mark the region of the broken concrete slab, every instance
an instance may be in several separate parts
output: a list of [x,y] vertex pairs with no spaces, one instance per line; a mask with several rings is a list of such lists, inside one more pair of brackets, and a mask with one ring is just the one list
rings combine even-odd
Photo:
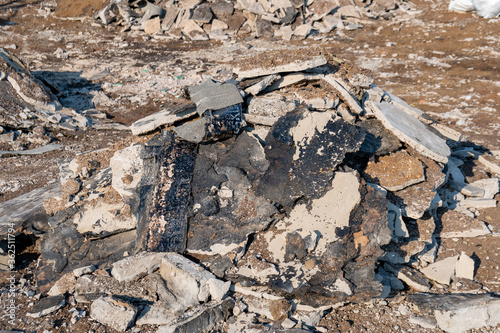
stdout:
[[68,273],[67,273],[60,278],[48,292],[48,296],[52,296],[63,295],[68,292],[71,293],[74,291],[76,283],[76,278],[72,272]]
[[487,168],[493,173],[497,175],[500,175],[500,152],[497,151],[496,153],[485,153],[479,156],[478,158],[478,162],[485,166]]
[[194,145],[190,143],[180,140],[169,134],[166,134],[165,145],[161,153],[159,162],[160,168],[159,180],[152,194],[153,201],[150,209],[153,209],[149,219],[139,220],[137,250],[161,251],[166,252],[170,251],[181,252],[185,249],[186,244],[187,224],[187,215],[186,207],[189,200],[191,189],[191,181],[195,158]]
[[203,28],[198,25],[194,20],[187,20],[187,21],[182,29],[182,31],[187,37],[193,41],[195,41],[208,40],[209,38]]
[[44,316],[54,312],[58,310],[66,305],[65,295],[59,295],[55,296],[51,296],[43,298],[32,308],[25,314],[30,317],[36,318]]
[[405,216],[416,219],[421,218],[425,212],[433,209],[431,204],[438,196],[437,191],[444,183],[446,179],[446,175],[442,171],[441,167],[433,161],[425,158],[420,158],[426,167],[425,171],[426,181],[422,183],[416,184],[394,193],[395,197],[395,204],[401,208]]
[[52,184],[32,191],[0,204],[0,212],[3,222],[0,226],[0,236],[4,237],[8,234],[16,234],[21,231],[20,228],[26,223],[47,223],[49,218],[44,209],[44,201],[60,193],[61,189],[59,184],[56,182]]
[[155,18],[143,22],[143,25],[144,33],[149,35],[157,33],[161,28],[161,22],[159,17],[155,17]]
[[270,75],[263,78],[262,80],[255,84],[245,89],[245,92],[250,93],[248,94],[256,95],[263,91],[272,84],[277,81],[281,79],[281,77],[282,76],[274,74],[276,75]]
[[53,151],[58,150],[64,147],[63,145],[54,144],[51,144],[40,147],[26,150],[16,151],[0,151],[0,158],[4,155],[10,156],[19,155],[38,155]]
[[149,133],[162,126],[174,124],[175,122],[183,120],[191,117],[195,115],[196,113],[195,103],[186,102],[179,105],[175,105],[141,119],[133,123],[130,127],[131,130],[134,135],[139,135]]
[[439,235],[442,238],[474,237],[492,234],[490,230],[484,222],[456,211],[450,210],[444,213],[441,217],[442,230]]
[[160,274],[165,281],[168,289],[175,295],[176,300],[187,308],[194,306],[207,301],[210,295],[212,299],[220,301],[228,291],[231,283],[219,280],[211,273],[207,271],[197,264],[178,254],[173,253],[169,253],[162,258],[161,264],[159,269]]
[[137,312],[137,308],[131,304],[114,297],[101,297],[92,302],[90,316],[93,319],[104,325],[108,326],[118,331],[125,331],[133,325]]
[[438,162],[447,163],[448,158],[451,154],[451,149],[447,146],[446,141],[435,134],[423,123],[418,119],[411,116],[393,104],[384,101],[380,102],[367,101],[367,104],[381,122],[402,141],[414,148],[421,154]]
[[293,31],[293,35],[301,39],[305,39],[311,33],[312,29],[312,25],[310,24],[303,24],[299,26]]
[[500,191],[500,179],[498,178],[488,178],[484,179],[481,179],[471,183],[470,185],[483,190],[484,191],[483,198],[484,199],[493,199]]
[[468,198],[459,202],[459,205],[466,208],[474,208],[478,209],[483,208],[495,208],[498,202],[494,199],[473,198]]
[[402,150],[395,153],[385,156],[380,157],[377,162],[370,161],[365,170],[368,177],[368,181],[376,183],[391,191],[396,191],[401,190],[409,186],[425,181],[424,171],[422,163],[418,158],[410,156],[406,151]]
[[128,282],[136,280],[156,270],[160,267],[161,261],[165,254],[163,253],[154,253],[142,252],[133,256],[125,258],[112,264],[112,268],[111,272],[112,276],[120,282]]
[[407,266],[393,266],[386,263],[383,268],[392,273],[399,279],[412,288],[418,291],[422,292],[426,292],[430,290],[431,286],[430,282],[424,277],[422,273],[415,269],[411,267]]
[[453,277],[455,273],[455,269],[459,256],[452,256],[454,257],[449,257],[436,262],[420,270],[426,277],[437,282],[441,284],[448,285],[450,284]]
[[345,83],[340,82],[340,80],[330,74],[325,76],[323,80],[333,87],[340,95],[343,101],[349,106],[351,113],[362,115],[364,114],[364,110],[360,105],[358,100],[343,86]]
[[450,333],[460,333],[472,329],[478,329],[486,326],[490,326],[494,327],[500,323],[499,309],[500,307],[500,300],[497,295],[487,294],[476,295],[472,294],[433,294],[421,293],[408,296],[408,300],[417,306],[423,315],[427,318],[434,319],[438,327],[443,330]]
[[234,73],[238,74],[238,79],[240,80],[268,75],[284,73],[299,72],[309,69],[321,66],[327,64],[327,60],[322,56],[318,56],[308,60],[297,62],[291,62],[287,64],[280,65],[272,67],[251,69],[234,68]]
[[212,21],[213,15],[211,8],[208,4],[204,3],[201,4],[194,9],[192,14],[191,19],[200,24],[210,23]]
[[464,252],[461,252],[460,256],[456,263],[455,272],[455,277],[458,278],[462,278],[472,280],[474,279],[475,265],[475,261]]
[[[310,112],[303,106],[289,113],[277,121],[266,138],[266,146],[265,153],[270,165],[266,173],[260,180],[257,186],[256,193],[276,202],[285,207],[298,197],[303,196],[314,198],[323,192],[330,180],[335,166],[342,162],[346,153],[356,151],[360,148],[364,135],[360,129],[347,123],[330,112]],[[330,156],[328,160],[320,159],[323,155]],[[284,186],[289,189],[285,191],[281,190]],[[333,145],[332,142],[339,142]]]
[[235,105],[243,103],[243,100],[236,85],[229,83],[222,83],[211,80],[207,80],[197,86],[190,86],[188,89],[190,97],[196,104],[197,111],[200,116],[208,110],[220,110]]
[[176,318],[166,325],[158,327],[157,333],[169,333],[180,332],[184,333],[193,332],[207,332],[211,330],[219,323],[226,322],[231,313],[231,311],[234,306],[234,301],[230,299],[223,301],[211,301],[201,305],[194,307],[188,311],[182,316]]

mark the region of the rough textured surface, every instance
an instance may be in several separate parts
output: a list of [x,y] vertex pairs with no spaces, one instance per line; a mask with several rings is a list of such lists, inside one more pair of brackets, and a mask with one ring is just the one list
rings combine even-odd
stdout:
[[91,308],[91,318],[118,331],[124,331],[132,325],[138,310],[134,306],[116,298],[108,297],[103,297],[93,301]]
[[151,251],[177,251],[182,252],[186,247],[187,224],[186,208],[189,199],[191,188],[191,180],[194,167],[195,154],[193,145],[181,142],[173,137],[167,140],[165,149],[162,153],[162,157],[158,187],[155,194],[154,207],[148,226],[146,240],[146,248]]
[[387,189],[393,191],[401,190],[407,187],[421,182],[425,180],[424,171],[422,163],[419,159],[411,156],[405,151],[398,151],[398,152],[385,156],[379,158],[377,162],[369,162],[365,172],[367,174],[369,182],[375,182]]
[[[361,146],[364,136],[364,132],[355,126],[351,125],[327,112],[323,113],[311,112],[303,107],[299,107],[277,121],[267,136],[265,152],[270,165],[265,174],[261,179],[257,187],[256,193],[265,197],[285,207],[301,196],[315,198],[323,194],[328,183],[332,177],[336,166],[341,163],[347,153],[357,151]],[[281,190],[285,186],[287,191]],[[329,155],[328,159],[322,158]]]
[[440,237],[444,238],[465,237],[474,237],[491,234],[491,232],[484,222],[480,220],[471,217],[455,211],[449,210],[442,215],[441,218],[442,229],[440,233]]

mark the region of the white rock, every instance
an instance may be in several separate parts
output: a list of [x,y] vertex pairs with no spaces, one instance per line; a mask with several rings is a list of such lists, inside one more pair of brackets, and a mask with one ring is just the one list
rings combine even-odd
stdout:
[[311,24],[302,24],[295,29],[293,33],[294,35],[300,38],[306,38],[310,33],[312,29],[312,28]]
[[110,297],[101,297],[94,301],[91,306],[91,318],[102,324],[110,327],[118,331],[125,331],[133,325],[137,310],[135,306],[120,300]]
[[104,232],[114,232],[120,230],[130,230],[135,228],[137,224],[137,218],[133,215],[124,213],[120,215],[120,212],[126,212],[128,206],[122,203],[112,204],[108,204],[100,200],[96,205],[90,204],[84,212],[76,214],[73,221],[77,226],[78,232],[82,233],[91,232],[97,234]]
[[449,285],[454,275],[457,262],[459,255],[447,258],[434,263],[420,270],[424,275],[430,279],[442,284]]
[[474,208],[478,209],[483,208],[495,208],[498,202],[494,199],[470,198],[468,198],[459,202],[460,206],[467,208]]
[[486,199],[492,199],[494,198],[496,194],[500,192],[500,179],[498,178],[486,178],[488,179],[484,179],[478,180],[470,184],[471,185],[480,188],[484,190],[484,193],[483,198]]
[[96,270],[96,266],[92,265],[88,265],[90,266],[86,266],[74,269],[73,272],[73,273],[75,277],[79,277],[85,274],[89,274],[95,271]]
[[170,309],[165,307],[161,304],[155,302],[154,304],[146,306],[142,312],[140,313],[136,322],[136,325],[166,325],[173,321],[178,315],[174,313]]
[[216,278],[211,278],[213,279],[210,279],[206,282],[208,286],[210,295],[211,295],[212,299],[219,300],[223,300],[226,296],[229,290],[231,285],[231,281],[223,281]]
[[458,278],[464,278],[468,279],[473,280],[474,276],[474,271],[475,263],[473,259],[463,252],[462,252],[457,262],[456,261],[455,276]]
[[308,60],[302,61],[291,62],[287,64],[281,65],[275,67],[263,68],[258,68],[246,70],[242,70],[239,68],[235,68],[234,71],[238,76],[238,79],[241,80],[245,78],[258,77],[266,75],[282,73],[298,72],[324,65],[328,62],[323,56],[318,56]]
[[401,237],[405,238],[410,236],[405,223],[402,219],[402,213],[400,208],[388,201],[387,209],[388,207],[388,212],[389,228],[393,233],[395,237]]

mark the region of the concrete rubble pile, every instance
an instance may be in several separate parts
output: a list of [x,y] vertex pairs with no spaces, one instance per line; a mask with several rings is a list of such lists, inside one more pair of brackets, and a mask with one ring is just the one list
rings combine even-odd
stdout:
[[0,156],[7,155],[40,154],[62,148],[61,144],[57,144],[58,136],[92,127],[97,128],[121,128],[115,124],[106,124],[102,120],[107,116],[103,113],[95,110],[87,110],[87,114],[83,114],[72,108],[63,107],[57,97],[57,87],[34,75],[23,62],[10,51],[0,47]]
[[119,1],[112,1],[96,14],[96,19],[103,25],[115,24],[123,27],[122,30],[140,30],[149,35],[183,38],[190,40],[227,39],[239,34],[257,37],[274,37],[286,40],[308,38],[331,32],[335,29],[355,30],[362,28],[363,24],[374,19],[390,19],[400,12],[414,14],[411,4],[400,0],[357,1],[339,0],[257,0],[223,0],[205,1],[201,0],[171,1]]
[[[442,238],[486,236],[496,232],[478,217],[476,209],[498,205],[495,196],[500,190],[498,176],[467,183],[460,167],[467,159],[477,159],[483,153],[470,144],[461,134],[434,121],[428,115],[373,84],[371,74],[334,57],[319,53],[314,57],[284,61],[240,62],[246,65],[234,69],[235,79],[227,82],[208,81],[188,88],[189,99],[135,122],[130,129],[136,137],[133,144],[114,153],[107,164],[93,164],[98,152],[83,155],[61,166],[61,191],[49,199],[41,197],[37,200],[45,207],[16,222],[14,230],[38,237],[40,252],[36,277],[42,299],[28,314],[37,318],[62,308],[69,301],[90,305],[89,317],[118,331],[154,324],[158,332],[206,332],[216,329],[229,332],[249,332],[294,329],[289,332],[325,331],[319,324],[325,314],[345,304],[389,297],[407,289],[413,292],[408,298],[420,311],[412,320],[422,326],[453,332],[500,323],[500,299],[474,281],[475,261],[468,252],[436,262],[436,253]],[[464,309],[474,309],[474,315],[462,316]]]

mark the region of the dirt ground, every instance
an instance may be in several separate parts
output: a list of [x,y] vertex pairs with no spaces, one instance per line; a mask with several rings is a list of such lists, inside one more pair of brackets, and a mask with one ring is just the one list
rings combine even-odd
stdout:
[[[69,1],[62,1],[54,14],[45,9],[43,1],[24,0],[16,1],[0,0],[0,47],[8,47],[25,61],[34,73],[42,73],[55,86],[66,93],[59,96],[63,106],[83,109],[86,104],[93,103],[95,109],[106,113],[109,119],[127,125],[161,109],[163,105],[182,99],[184,86],[199,83],[206,76],[219,80],[231,79],[232,67],[252,55],[285,51],[290,56],[312,48],[348,61],[372,71],[377,85],[430,114],[442,123],[463,133],[476,145],[491,151],[500,151],[499,131],[500,127],[500,19],[483,19],[472,13],[456,13],[447,11],[448,2],[441,0],[411,0],[419,15],[401,14],[390,20],[362,20],[362,29],[353,31],[335,30],[322,38],[311,37],[305,40],[286,42],[276,39],[256,39],[241,36],[231,41],[187,42],[146,35],[138,31],[122,32],[115,26],[102,27],[88,17],[71,18],[101,6],[103,1],[79,1],[76,7]],[[39,156],[8,157],[0,158],[0,203],[53,182],[58,176],[58,163],[69,160],[79,154],[108,147],[131,135],[126,131],[91,129],[85,132],[54,133],[54,143],[65,145],[64,149]],[[331,332],[423,332],[427,330],[408,322],[411,310],[401,301],[407,291],[386,300],[376,300],[368,304],[353,304],[327,315],[320,324]],[[475,278],[487,291],[500,292],[498,237],[500,229],[500,207],[480,210],[480,215],[494,232],[493,236],[463,240],[447,239],[441,244],[438,259],[465,252],[474,254],[480,262]],[[109,329],[86,318],[70,324],[71,315],[68,307],[42,319],[26,319],[18,329],[41,332],[112,332]],[[18,281],[23,281],[25,294],[19,294],[20,316],[35,299],[29,290],[35,290],[33,274],[36,258],[33,247],[26,249],[18,264]],[[473,180],[489,172],[480,165],[466,165],[468,180]],[[0,318],[0,329],[11,328],[5,318]],[[6,276],[1,276],[0,287],[7,288]],[[481,331],[498,332],[500,327]],[[5,292],[0,299],[5,302]]]

